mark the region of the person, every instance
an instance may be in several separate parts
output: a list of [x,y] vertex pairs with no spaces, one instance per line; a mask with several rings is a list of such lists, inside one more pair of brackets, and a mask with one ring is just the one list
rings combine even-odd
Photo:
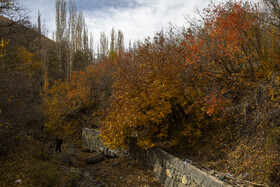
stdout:
[[56,138],[56,146],[55,151],[59,151],[61,154],[61,145],[63,144],[63,140],[59,138]]

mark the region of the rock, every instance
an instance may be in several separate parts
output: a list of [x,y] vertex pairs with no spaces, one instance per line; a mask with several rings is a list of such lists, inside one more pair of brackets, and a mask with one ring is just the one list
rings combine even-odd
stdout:
[[161,165],[156,164],[154,167],[153,172],[154,170],[154,174],[155,172],[158,176],[159,175],[162,173],[163,167],[159,166]]
[[229,173],[225,173],[228,174],[226,175],[233,178],[235,177],[231,174]]
[[116,155],[116,157],[123,158],[128,158],[128,154],[127,150],[123,150],[120,148],[115,149],[114,151]]
[[91,129],[87,128],[83,128],[82,137],[83,145],[84,149],[88,149],[92,151],[92,150],[97,151],[104,152],[105,156],[112,158],[116,157],[125,158],[127,157],[127,151],[123,150],[119,148],[112,150],[109,149],[108,146],[104,145],[102,141],[98,137],[100,133],[99,130]]
[[209,173],[210,175],[214,175],[215,173],[214,169],[213,171],[212,169]]
[[91,157],[86,158],[85,161],[86,164],[95,164],[102,161],[104,159],[104,155],[103,152],[99,152],[95,154]]
[[168,169],[166,169],[166,175],[170,178],[172,179],[172,174],[170,170]]
[[22,183],[22,180],[21,179],[17,179],[15,182],[15,183],[20,184]]
[[83,128],[82,136],[83,146],[88,149],[96,151],[100,150],[101,147],[105,147],[103,143],[100,141],[98,137],[100,133],[98,130],[86,128]]
[[196,183],[192,182],[190,185],[190,187],[197,187]]
[[70,155],[65,153],[61,153],[59,157],[60,162],[64,164],[68,164],[68,165],[72,164],[71,160],[71,156]]
[[187,177],[184,175],[183,174],[182,182],[185,186],[186,185],[188,181],[187,182]]

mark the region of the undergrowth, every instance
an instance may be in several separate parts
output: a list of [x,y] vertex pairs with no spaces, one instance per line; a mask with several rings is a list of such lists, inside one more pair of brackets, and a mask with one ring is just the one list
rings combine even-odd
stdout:
[[20,185],[14,182],[20,178],[22,182],[20,186],[48,187],[65,186],[71,186],[80,180],[80,176],[75,175],[68,172],[65,172],[59,164],[51,158],[49,152],[42,143],[33,139],[29,135],[23,138],[21,137],[21,143],[16,146],[11,148],[7,154],[1,158],[0,163],[0,186],[5,187],[17,186]]

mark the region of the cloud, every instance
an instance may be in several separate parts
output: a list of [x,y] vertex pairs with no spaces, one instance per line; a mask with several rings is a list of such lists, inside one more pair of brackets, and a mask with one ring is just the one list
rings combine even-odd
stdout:
[[[103,31],[109,36],[113,26],[117,30],[123,30],[126,46],[130,38],[133,41],[139,40],[143,41],[148,36],[153,37],[155,33],[167,28],[171,24],[180,27],[187,24],[185,18],[187,16],[193,17],[196,15],[194,12],[196,5],[199,10],[201,10],[206,7],[210,0],[134,0],[76,0],[78,10],[82,10],[84,13],[87,25],[89,29],[93,34],[95,42],[99,41],[100,32]],[[18,0],[23,4],[32,10],[33,21],[36,23],[37,15],[37,11],[40,10],[42,14],[42,18],[51,33],[55,30],[55,0]],[[214,2],[220,2],[226,0],[214,0]]]
[[103,10],[104,10],[107,8],[113,7],[116,8],[121,8],[128,7],[132,8],[136,6],[137,6],[137,2],[134,0],[81,0],[76,1],[76,2],[79,8],[85,11]]
[[109,7],[105,9],[94,11],[84,11],[88,28],[94,32],[92,33],[99,33],[100,31],[104,31],[109,34],[112,28],[119,29],[123,31],[126,42],[127,44],[129,39],[134,40],[143,40],[145,37],[150,36],[152,37],[155,33],[167,27],[172,23],[173,25],[182,26],[186,24],[185,16],[193,12],[194,8],[197,3],[203,4],[203,1],[197,1],[175,0],[172,1],[168,0],[156,0],[152,1],[146,0],[136,0],[134,4],[138,6],[130,7]]
[[[206,7],[210,2],[210,0],[141,0],[121,0],[113,2],[118,3],[118,6],[114,5],[110,6],[104,6],[104,8],[95,10],[93,11],[89,10],[85,10],[84,12],[89,30],[93,32],[96,39],[98,40],[100,31],[104,31],[108,36],[113,26],[117,30],[119,29],[123,31],[125,39],[125,42],[127,45],[130,38],[132,41],[139,40],[143,41],[147,36],[153,37],[155,33],[167,28],[171,24],[175,26],[181,27],[186,25],[187,21],[184,17],[195,17],[199,16],[195,12],[196,7],[200,10]],[[227,0],[213,0],[214,3],[224,2]],[[131,5],[124,6],[124,2],[130,2]],[[109,1],[105,1],[106,3]]]

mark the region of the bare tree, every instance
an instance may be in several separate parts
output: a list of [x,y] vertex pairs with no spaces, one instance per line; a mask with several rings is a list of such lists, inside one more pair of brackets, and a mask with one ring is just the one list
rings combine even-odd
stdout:
[[23,23],[25,21],[23,20],[28,20],[29,16],[28,15],[29,12],[28,11],[25,7],[14,0],[1,0],[0,3],[0,15],[9,19],[10,20],[12,21],[7,24],[1,25],[0,26],[0,27],[12,25],[19,22]]

